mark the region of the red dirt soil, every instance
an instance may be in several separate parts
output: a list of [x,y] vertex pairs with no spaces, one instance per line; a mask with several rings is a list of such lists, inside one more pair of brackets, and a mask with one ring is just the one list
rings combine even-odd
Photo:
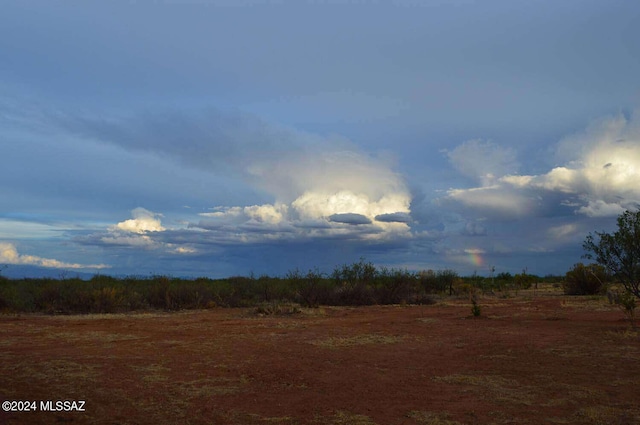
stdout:
[[[0,423],[17,424],[369,424],[387,425],[402,424],[640,424],[640,338],[619,309],[608,305],[605,298],[530,295],[505,299],[490,297],[480,298],[481,316],[473,318],[469,301],[446,299],[431,306],[383,306],[348,308],[323,308],[290,315],[259,316],[252,309],[216,309],[194,312],[72,316],[0,315],[0,398],[4,401],[35,401],[36,412],[0,412]],[[85,401],[84,412],[42,411],[40,401]]]

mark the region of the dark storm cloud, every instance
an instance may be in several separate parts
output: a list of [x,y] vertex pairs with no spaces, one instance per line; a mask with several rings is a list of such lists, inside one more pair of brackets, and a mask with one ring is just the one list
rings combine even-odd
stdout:
[[375,220],[381,222],[386,222],[390,223],[394,222],[403,223],[411,223],[411,218],[410,214],[402,212],[398,212],[396,213],[392,213],[382,214],[375,216]]
[[340,223],[355,225],[371,224],[373,222],[369,218],[361,214],[351,213],[339,213],[337,214],[333,214],[328,217],[330,221]]

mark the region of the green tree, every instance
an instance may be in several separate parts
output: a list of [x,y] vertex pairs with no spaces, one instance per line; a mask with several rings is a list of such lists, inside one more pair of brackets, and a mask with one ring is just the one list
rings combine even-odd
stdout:
[[582,246],[587,252],[583,257],[593,259],[607,269],[624,287],[630,293],[640,299],[640,211],[626,211],[617,218],[618,230],[612,234],[604,232],[596,232],[587,236]]

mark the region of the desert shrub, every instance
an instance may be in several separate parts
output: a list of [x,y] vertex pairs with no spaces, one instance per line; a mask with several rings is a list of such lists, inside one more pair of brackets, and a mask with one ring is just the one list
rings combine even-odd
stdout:
[[637,306],[636,298],[633,294],[626,290],[622,291],[612,290],[607,290],[607,296],[610,303],[616,305],[620,308],[630,321],[631,325],[635,327],[635,310]]
[[448,269],[435,271],[431,270],[421,271],[418,275],[419,283],[425,293],[443,293],[448,291],[451,296],[454,291],[454,284],[459,277],[456,271]]
[[4,311],[9,310],[10,304],[10,294],[9,285],[5,284],[7,283],[1,279],[0,280],[0,311]]
[[454,295],[467,297],[474,291],[474,287],[471,283],[463,281],[462,279],[458,279],[452,283],[452,291]]
[[137,290],[133,288],[127,288],[124,297],[122,301],[122,311],[136,311],[145,310],[149,308],[149,306],[145,299],[144,295]]
[[57,304],[59,304],[60,294],[60,290],[53,280],[48,279],[44,279],[40,282],[34,283],[32,289],[34,306],[37,311],[47,312],[53,314],[56,310]]
[[620,295],[617,303],[629,320],[632,326],[635,326],[635,310],[637,306],[636,298],[631,292],[625,291]]
[[370,305],[375,304],[375,299],[372,286],[377,272],[375,266],[371,263],[366,262],[361,258],[359,262],[335,268],[332,275],[335,285],[335,289],[330,304],[343,305]]
[[257,279],[252,283],[257,287],[254,289],[258,291],[258,300],[262,302],[268,302],[278,298],[277,296],[276,279],[263,275]]
[[437,272],[437,276],[438,286],[441,291],[449,290],[449,295],[453,295],[453,288],[455,283],[459,280],[459,276],[454,270],[446,269]]
[[533,284],[538,280],[537,276],[532,275],[527,273],[523,271],[523,273],[514,275],[513,283],[517,289],[530,289]]
[[120,310],[124,299],[122,291],[120,288],[112,287],[103,287],[98,289],[94,289],[92,292],[92,312],[101,313],[113,313]]
[[198,290],[199,286],[197,283],[175,279],[165,276],[156,276],[151,279],[147,288],[147,299],[149,306],[155,309],[168,310],[177,310],[197,308],[206,304],[202,292]]
[[167,309],[172,310],[179,310],[204,308],[208,300],[207,292],[206,288],[195,282],[189,281],[177,281],[171,283],[168,288],[167,297]]
[[390,269],[382,268],[378,273],[376,278],[375,297],[378,304],[391,304],[406,303],[410,301],[417,291],[418,287],[418,282],[415,275],[405,270],[395,269]]
[[78,279],[47,279],[0,280],[0,311],[39,312],[58,314],[113,313],[117,312],[152,309],[169,311],[218,307],[260,307],[267,315],[274,305],[295,303],[307,307],[318,307],[322,305],[362,305],[407,303],[430,304],[434,303],[433,293],[451,291],[455,286],[458,293],[469,292],[459,285],[461,281],[454,271],[447,270],[436,272],[430,271],[417,274],[398,269],[376,268],[373,264],[361,259],[356,263],[336,267],[330,277],[315,269],[303,274],[297,270],[290,272],[284,278],[264,276],[258,278],[238,276],[222,279],[197,278],[193,279],[182,279],[165,276],[132,276],[120,278],[98,274],[87,281]]
[[62,280],[46,279],[29,279],[31,287],[32,299],[34,310],[44,312],[50,314],[79,314],[91,313],[94,306],[94,302],[92,292],[92,287],[86,285],[86,283],[79,279],[66,279]]
[[472,305],[471,310],[473,316],[475,317],[479,317],[481,314],[481,308],[478,302],[474,297],[471,301],[472,301]]
[[368,262],[367,263],[362,257],[359,262],[348,265],[343,265],[334,269],[333,273],[333,277],[336,282],[354,286],[359,283],[370,285],[376,277],[377,271],[375,267],[372,263]]
[[285,280],[275,277],[271,277],[266,275],[262,275],[253,282],[258,300],[263,302],[267,302],[285,298],[291,298],[295,290],[289,286]]
[[257,300],[259,297],[256,291],[255,279],[251,277],[235,276],[227,279],[229,286],[230,292],[226,294],[224,304],[230,307],[247,307],[256,304]]
[[329,304],[332,297],[332,289],[329,281],[317,270],[309,270],[306,275],[301,274],[298,269],[288,272],[286,279],[290,287],[295,289],[293,296],[295,300],[304,306],[314,308],[318,307],[322,304]]
[[169,292],[170,279],[165,276],[155,276],[149,281],[150,285],[146,285],[146,300],[149,306],[154,309],[170,309],[172,303],[170,291]]
[[373,288],[363,283],[357,282],[357,283],[348,285],[344,284],[338,286],[334,289],[328,303],[329,305],[356,306],[371,305],[376,304]]
[[[0,311],[6,311],[10,309],[11,300],[12,296],[12,290],[14,285],[12,285],[9,279],[4,276],[0,275]],[[0,273],[5,267],[0,266]]]
[[442,291],[438,286],[438,280],[437,282],[436,272],[430,269],[428,270],[423,270],[418,273],[418,280],[420,285],[425,293],[437,293]]
[[484,279],[483,284],[484,289],[492,292],[495,291],[502,291],[511,287],[514,283],[514,277],[511,273],[507,272],[501,272],[492,277]]
[[8,280],[0,283],[0,297],[3,303],[2,310],[6,312],[31,312],[35,311],[34,295],[35,297],[34,285],[27,283],[24,279],[18,280]]
[[222,280],[210,281],[207,284],[209,288],[210,298],[207,305],[211,305],[213,302],[216,306],[227,307],[232,306],[234,298],[234,288],[232,283],[225,279]]
[[585,265],[581,263],[577,263],[566,274],[562,285],[565,295],[592,295],[602,293],[604,289],[604,284],[608,279],[606,271],[603,266],[596,264]]

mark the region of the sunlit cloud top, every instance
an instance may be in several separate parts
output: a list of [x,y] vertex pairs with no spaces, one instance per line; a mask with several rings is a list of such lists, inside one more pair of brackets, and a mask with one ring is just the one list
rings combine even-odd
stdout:
[[70,263],[48,258],[44,258],[37,256],[24,254],[20,254],[14,244],[4,242],[0,242],[0,263],[7,265],[32,265],[51,268],[62,269],[93,269],[98,270],[103,269],[107,269],[111,266],[104,264],[86,264]]
[[603,119],[593,124],[584,132],[564,139],[558,144],[557,157],[565,161],[565,165],[554,167],[545,174],[531,175],[503,174],[485,181],[486,185],[469,189],[452,189],[449,193],[449,197],[474,208],[490,209],[516,215],[534,215],[545,207],[547,202],[557,202],[559,196],[563,205],[572,206],[575,212],[593,217],[600,216],[614,216],[630,208],[637,208],[640,204],[640,187],[637,183],[640,179],[640,147],[639,114],[635,113],[628,119],[623,116],[619,116]]

